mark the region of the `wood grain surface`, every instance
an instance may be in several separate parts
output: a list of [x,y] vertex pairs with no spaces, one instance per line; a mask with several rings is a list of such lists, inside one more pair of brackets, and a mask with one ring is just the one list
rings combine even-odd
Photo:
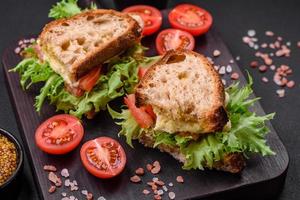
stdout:
[[[247,162],[247,166],[243,172],[239,175],[234,175],[227,173],[215,171],[204,171],[196,170],[186,171],[181,169],[181,164],[170,156],[157,150],[146,148],[137,143],[134,143],[135,149],[130,148],[125,142],[124,137],[118,138],[119,127],[115,125],[108,113],[104,111],[99,114],[92,120],[83,120],[85,131],[85,135],[81,144],[88,140],[101,136],[109,136],[117,139],[125,149],[127,156],[127,164],[123,173],[113,179],[107,180],[101,180],[94,177],[87,172],[83,167],[80,160],[79,151],[79,147],[74,151],[66,155],[60,156],[53,156],[44,153],[37,148],[34,141],[34,134],[36,129],[41,122],[55,114],[54,106],[44,105],[40,115],[36,113],[33,106],[34,102],[34,98],[39,92],[39,87],[35,86],[25,92],[21,88],[19,82],[19,76],[15,73],[9,73],[8,70],[13,67],[22,59],[13,52],[17,44],[16,40],[11,47],[7,48],[3,55],[2,60],[12,103],[14,105],[15,113],[26,150],[31,159],[31,163],[36,181],[42,198],[48,200],[57,200],[62,198],[61,192],[67,192],[68,195],[73,195],[80,199],[85,199],[80,191],[86,189],[94,194],[96,200],[99,196],[103,196],[107,199],[123,200],[140,199],[153,199],[152,195],[146,196],[142,194],[142,190],[147,187],[145,183],[153,178],[149,173],[143,177],[143,184],[134,184],[130,183],[129,178],[133,175],[136,168],[141,167],[156,160],[160,161],[162,168],[162,172],[156,176],[167,182],[173,182],[175,186],[169,189],[176,193],[176,199],[191,199],[195,198],[224,199],[224,198],[239,199],[257,198],[262,199],[271,198],[279,192],[283,184],[288,166],[289,158],[286,150],[275,131],[270,123],[267,123],[271,131],[267,137],[268,143],[277,155],[267,157],[257,156],[251,157]],[[233,58],[222,40],[213,28],[207,34],[196,39],[196,51],[211,57],[213,50],[217,49],[221,51],[222,55],[215,60],[216,64],[227,65]],[[43,170],[43,166],[47,164],[54,164],[60,170],[64,168],[68,168],[70,172],[70,180],[76,179],[80,189],[72,193],[64,186],[58,189],[55,193],[50,195],[48,191],[50,184],[47,178],[47,174]],[[155,36],[144,38],[142,43],[149,48],[148,55],[155,55]],[[245,79],[242,75],[241,69],[240,70],[236,63],[232,64],[233,70],[239,73],[241,83],[245,85]],[[258,102],[252,109],[259,114],[263,115],[265,113]],[[177,175],[182,175],[185,179],[185,184],[178,184],[175,179]],[[121,98],[111,103],[112,107],[117,109],[122,103]],[[163,27],[170,27],[165,20]],[[224,76],[228,83],[230,82],[229,77]],[[166,193],[162,199],[168,199]]]

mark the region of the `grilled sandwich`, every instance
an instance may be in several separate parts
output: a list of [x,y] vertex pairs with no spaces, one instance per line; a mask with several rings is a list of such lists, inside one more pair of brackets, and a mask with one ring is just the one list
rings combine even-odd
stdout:
[[203,55],[187,50],[168,51],[158,62],[151,66],[140,80],[135,89],[135,93],[127,96],[124,101],[128,108],[119,113],[109,108],[110,113],[113,118],[122,120],[116,123],[122,126],[121,135],[125,135],[128,143],[132,145],[131,140],[135,139],[147,147],[157,148],[161,151],[168,153],[184,164],[184,169],[215,169],[235,173],[241,172],[246,164],[245,154],[256,152],[266,155],[270,155],[274,153],[265,143],[264,136],[268,130],[264,125],[264,121],[272,118],[273,114],[268,115],[263,118],[257,116],[247,109],[255,100],[246,101],[252,91],[250,87],[252,83],[244,88],[239,89],[237,84],[225,89],[218,74],[212,65]]
[[46,25],[43,30],[38,39],[38,42],[45,57],[54,71],[63,77],[64,81],[71,86],[78,86],[78,79],[88,72],[94,67],[101,64],[111,58],[125,51],[139,42],[142,29],[139,25],[138,22],[128,15],[117,11],[111,10],[98,9],[81,13],[70,18],[55,20]]

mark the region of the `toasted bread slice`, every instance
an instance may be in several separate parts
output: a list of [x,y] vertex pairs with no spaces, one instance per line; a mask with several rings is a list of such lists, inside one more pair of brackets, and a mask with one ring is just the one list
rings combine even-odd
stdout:
[[175,133],[184,132],[200,134],[215,132],[221,130],[228,120],[224,106],[225,96],[224,87],[218,74],[208,60],[203,56],[194,52],[186,50],[170,51],[165,54],[162,59],[149,68],[145,75],[136,88],[137,105],[151,105],[157,117],[156,123],[154,129],[171,133]]
[[[213,163],[213,167],[214,169],[228,172],[233,173],[238,173],[242,171],[246,165],[245,159],[242,153],[232,153],[224,155],[223,159]],[[180,152],[180,148],[178,147],[170,146],[163,144],[159,144],[156,148],[163,152],[169,153],[171,155],[176,159],[181,162],[184,163],[186,162],[186,157]],[[142,132],[139,136],[139,142],[143,144],[147,147],[153,148],[155,142],[152,136],[151,131],[147,133],[146,132]],[[205,162],[204,165],[205,167]]]
[[84,12],[67,19],[61,19],[53,21],[46,25],[39,37],[38,42],[50,65],[56,72],[62,76],[67,84],[74,85],[79,78],[96,65],[101,64],[108,59],[126,50],[140,40],[142,29],[134,19],[127,14],[111,10],[98,9]]

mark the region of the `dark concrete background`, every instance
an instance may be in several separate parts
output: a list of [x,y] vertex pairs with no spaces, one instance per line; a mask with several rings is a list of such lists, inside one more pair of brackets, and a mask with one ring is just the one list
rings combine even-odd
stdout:
[[[250,69],[250,73],[254,76],[254,88],[256,95],[262,97],[261,103],[266,113],[277,112],[276,118],[271,122],[280,136],[289,152],[290,158],[290,164],[286,182],[282,194],[277,198],[280,200],[300,200],[300,122],[299,117],[300,111],[300,97],[299,93],[300,73],[300,49],[296,47],[296,43],[300,38],[299,31],[300,33],[300,1],[294,0],[222,0],[211,0],[177,1],[174,0],[169,2],[168,6],[171,7],[181,2],[188,2],[200,5],[210,11],[214,18],[214,25],[220,33],[233,55],[242,57],[238,62],[240,67],[249,70],[248,63],[254,59],[253,51],[243,44],[241,39],[246,33],[248,29],[255,29],[258,34],[262,37],[265,30],[271,30],[292,42],[292,57],[283,61],[294,69],[294,73],[293,78],[296,82],[296,88],[287,91],[287,96],[282,99],[277,98],[275,93],[276,87],[271,83],[269,87],[260,82],[261,75],[256,71]],[[56,1],[52,0],[2,0],[0,3],[0,54],[8,46],[11,41],[21,36],[39,33],[44,24],[49,21],[47,14],[50,8]],[[14,134],[20,139],[12,107],[8,95],[2,70],[0,70],[0,127],[6,129]],[[28,199],[32,200],[39,199],[30,168],[26,158],[23,173],[22,186],[16,190],[19,198],[13,198],[19,200]],[[110,0],[100,1],[105,8],[113,8],[113,4]]]

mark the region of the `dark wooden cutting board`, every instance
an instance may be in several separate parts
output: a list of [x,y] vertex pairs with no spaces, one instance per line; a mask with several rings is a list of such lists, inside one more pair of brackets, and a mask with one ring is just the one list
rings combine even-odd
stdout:
[[[63,156],[53,156],[44,153],[37,148],[34,141],[34,134],[36,129],[41,122],[55,114],[54,107],[45,104],[39,116],[33,108],[34,98],[38,93],[39,87],[36,86],[25,92],[21,88],[19,84],[19,76],[15,73],[9,73],[8,70],[15,66],[19,62],[21,58],[14,53],[14,49],[17,44],[16,40],[11,47],[7,48],[3,55],[2,61],[7,81],[8,88],[23,141],[31,162],[36,182],[42,198],[49,200],[57,200],[62,198],[61,192],[67,191],[68,195],[73,195],[80,199],[85,199],[80,192],[80,190],[86,189],[93,193],[96,200],[99,196],[103,196],[107,199],[123,200],[144,199],[153,199],[152,195],[146,196],[142,194],[142,190],[147,187],[145,183],[153,178],[149,173],[143,177],[143,184],[134,184],[130,183],[129,178],[133,175],[136,168],[143,167],[148,163],[159,160],[162,166],[162,170],[158,177],[167,182],[172,182],[176,185],[169,189],[176,193],[176,199],[188,199],[197,198],[222,199],[226,198],[235,199],[251,199],[255,198],[262,199],[271,198],[279,193],[284,182],[289,161],[287,151],[270,123],[268,125],[271,131],[267,137],[268,143],[277,155],[268,157],[256,156],[252,157],[247,162],[247,166],[243,172],[239,175],[234,175],[227,173],[215,171],[203,171],[197,170],[185,171],[181,169],[181,164],[170,156],[157,150],[146,148],[137,143],[134,143],[135,149],[130,148],[125,142],[124,137],[118,138],[119,127],[115,125],[113,121],[106,111],[101,112],[92,120],[83,120],[85,131],[85,135],[81,144],[88,140],[101,136],[109,136],[117,139],[125,149],[127,156],[127,164],[123,173],[117,177],[109,180],[101,180],[94,177],[87,172],[83,167],[81,163],[79,153],[80,147],[68,154]],[[197,38],[195,51],[199,52],[211,57],[213,50],[217,49],[221,51],[222,55],[215,60],[216,64],[227,65],[233,58],[222,40],[213,28],[204,36]],[[54,164],[60,170],[63,168],[68,168],[70,172],[70,180],[76,179],[80,189],[72,193],[64,187],[58,189],[55,193],[50,195],[48,191],[50,184],[47,178],[47,174],[42,169],[45,164]],[[151,36],[143,39],[143,44],[151,49],[148,52],[149,55],[155,55],[155,36]],[[233,70],[239,73],[241,83],[245,85],[245,79],[242,74],[236,63],[232,63]],[[262,116],[265,113],[258,102],[252,109]],[[185,180],[185,184],[180,184],[176,183],[175,179],[177,175],[182,175]],[[118,108],[122,104],[120,99],[111,103],[114,108]],[[163,27],[169,27],[165,19]],[[230,82],[229,77],[225,75],[223,78]],[[162,199],[168,199],[166,193]],[[168,11],[163,11],[165,16]]]

